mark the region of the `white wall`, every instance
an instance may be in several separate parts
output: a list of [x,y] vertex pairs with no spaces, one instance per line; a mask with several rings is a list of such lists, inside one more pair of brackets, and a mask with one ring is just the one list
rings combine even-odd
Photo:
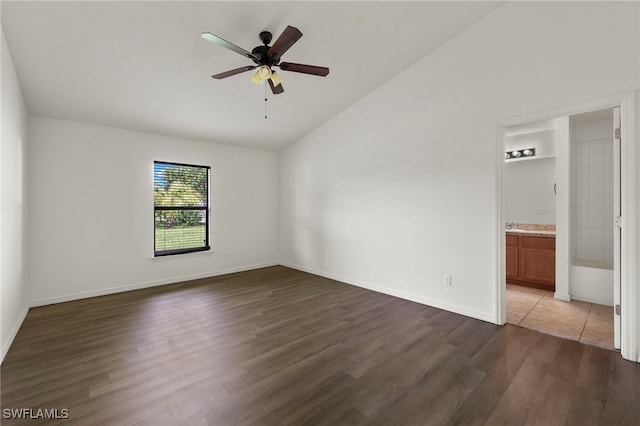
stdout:
[[[35,305],[218,274],[273,264],[276,260],[278,213],[278,153],[228,146],[40,117],[31,117],[29,130],[30,140],[30,249],[32,301]],[[214,254],[193,254],[153,260],[153,160],[170,161],[211,166],[212,244]]]
[[554,157],[537,159],[505,161],[503,182],[505,189],[505,213],[508,220],[514,220],[518,223],[531,224],[550,224],[555,225],[555,198],[554,187],[556,162]]
[[1,117],[0,182],[1,189],[0,206],[0,284],[1,361],[3,359],[28,310],[27,270],[25,253],[26,227],[26,203],[25,164],[27,144],[27,113],[10,53],[2,31],[1,72],[1,92],[2,104]]
[[[286,264],[495,322],[499,316],[494,295],[499,275],[496,269],[500,230],[496,228],[498,213],[498,159],[502,150],[497,132],[498,120],[639,88],[638,3],[589,3],[513,2],[502,7],[281,153],[281,258]],[[452,273],[453,287],[442,285],[444,273]]]
[[[544,130],[526,131],[527,127],[546,124],[541,122],[508,128],[507,132],[512,134],[505,137],[505,151],[535,148],[537,156],[527,159],[514,159],[506,160],[502,178],[505,192],[505,213],[508,221],[514,220],[518,223],[531,224],[547,224],[556,225],[556,202],[554,190],[556,168],[556,132],[554,128]],[[552,125],[553,121],[548,120],[548,125]]]

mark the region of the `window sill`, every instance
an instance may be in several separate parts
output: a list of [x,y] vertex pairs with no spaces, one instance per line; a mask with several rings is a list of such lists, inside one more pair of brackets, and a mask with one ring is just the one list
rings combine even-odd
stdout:
[[150,260],[153,262],[162,262],[176,260],[181,260],[187,258],[212,256],[215,253],[213,249],[209,249],[211,250],[187,253],[175,254],[171,255],[159,256],[153,256]]

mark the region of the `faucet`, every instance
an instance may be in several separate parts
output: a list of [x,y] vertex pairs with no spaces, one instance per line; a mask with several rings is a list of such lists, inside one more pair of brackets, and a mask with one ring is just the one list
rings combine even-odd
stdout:
[[516,222],[515,220],[511,220],[506,222],[506,229],[511,229],[515,227],[516,226]]

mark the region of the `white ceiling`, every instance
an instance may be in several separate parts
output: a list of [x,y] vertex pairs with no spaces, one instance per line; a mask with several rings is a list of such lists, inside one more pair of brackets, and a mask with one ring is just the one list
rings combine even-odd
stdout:
[[[499,2],[126,2],[2,2],[2,26],[14,61],[29,113],[40,115],[207,141],[276,150],[283,149],[408,67],[499,6]],[[261,44],[257,34],[263,30],[272,31],[275,40],[288,24],[297,27],[305,34],[283,57],[285,61],[330,67],[330,74],[325,78],[282,71],[284,94],[268,96],[268,120],[264,119],[264,89],[249,82],[252,72],[214,81],[210,75],[252,63],[249,59],[200,38],[202,32],[211,32],[248,50]]]

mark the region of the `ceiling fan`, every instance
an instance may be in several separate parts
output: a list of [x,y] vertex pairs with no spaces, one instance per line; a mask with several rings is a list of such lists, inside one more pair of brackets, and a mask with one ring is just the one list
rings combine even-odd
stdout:
[[213,79],[222,79],[251,70],[258,68],[250,80],[259,85],[266,79],[274,95],[285,92],[281,84],[282,78],[272,69],[276,66],[285,71],[321,76],[327,76],[330,68],[289,62],[280,62],[281,56],[295,43],[303,36],[299,29],[288,25],[272,46],[268,46],[272,39],[272,34],[267,31],[260,32],[259,37],[264,45],[256,47],[250,52],[225,40],[220,37],[208,32],[201,33],[203,38],[244,56],[252,60],[255,65],[249,65],[213,75]]

